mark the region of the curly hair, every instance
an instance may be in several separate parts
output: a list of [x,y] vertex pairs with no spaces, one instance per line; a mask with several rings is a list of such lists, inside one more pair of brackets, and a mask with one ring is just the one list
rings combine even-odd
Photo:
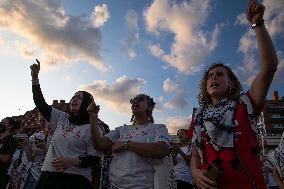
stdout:
[[[145,94],[141,94],[143,93],[139,94],[134,98],[141,97],[147,100],[148,107],[150,107],[147,112],[149,119],[150,122],[153,123],[154,123],[154,120],[152,114],[154,108],[156,104],[153,99],[154,98],[152,98],[149,96]],[[132,113],[131,122],[135,123],[135,117]]]
[[218,67],[222,67],[226,69],[229,77],[232,82],[234,83],[234,87],[228,90],[226,95],[228,99],[233,100],[238,100],[243,89],[238,79],[229,67],[222,63],[213,63],[204,73],[199,85],[200,92],[197,98],[200,105],[204,105],[207,106],[212,103],[211,100],[211,98],[207,91],[207,82],[210,69],[211,70],[214,68]]

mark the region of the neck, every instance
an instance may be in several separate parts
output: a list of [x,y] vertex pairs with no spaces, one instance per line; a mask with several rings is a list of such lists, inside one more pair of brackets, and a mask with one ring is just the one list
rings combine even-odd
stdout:
[[226,97],[211,97],[212,106],[213,105],[215,105],[216,104],[224,98]]
[[143,117],[139,118],[140,117],[135,117],[135,124],[133,125],[144,125],[148,123],[149,123],[149,121],[147,117]]

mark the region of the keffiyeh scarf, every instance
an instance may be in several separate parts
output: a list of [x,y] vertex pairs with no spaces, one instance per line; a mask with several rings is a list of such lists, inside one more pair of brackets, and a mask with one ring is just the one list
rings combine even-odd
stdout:
[[273,159],[273,162],[280,176],[282,181],[284,181],[284,133],[283,131],[281,140],[277,148],[273,151],[272,155]]
[[[195,124],[193,130],[193,143],[196,147],[198,151],[202,163],[204,162],[203,159],[201,140],[201,131],[206,130],[210,143],[217,152],[223,147],[234,147],[234,134],[233,130],[236,125],[238,125],[237,121],[234,118],[236,106],[238,101],[227,100],[227,97],[216,104],[207,106],[208,107],[202,106],[196,111],[196,115],[194,120]],[[244,105],[251,125],[254,131],[257,132],[256,126],[256,122],[254,117],[252,105],[251,105],[250,101],[246,95],[241,95],[240,100]]]

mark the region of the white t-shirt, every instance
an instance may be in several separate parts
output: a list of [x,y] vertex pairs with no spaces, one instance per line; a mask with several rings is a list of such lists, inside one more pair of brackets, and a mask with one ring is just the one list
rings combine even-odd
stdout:
[[[174,167],[174,169],[177,180],[186,181],[184,182],[192,183],[192,177],[190,168],[187,164],[183,157],[179,154],[178,154],[176,158],[177,163]],[[190,153],[190,148],[187,146],[185,146],[180,148],[185,154],[189,155]]]
[[[101,157],[101,152],[97,151],[94,147],[91,141],[90,128],[90,124],[78,125],[71,124],[69,120],[69,115],[56,109],[52,108],[50,123],[49,125],[52,126],[55,132],[54,133],[43,165],[41,169],[42,171],[57,172],[54,168],[51,163],[52,160],[61,157],[59,156],[68,157],[74,157],[90,155],[97,156]],[[65,173],[82,175],[86,177],[87,179],[91,180],[91,167],[84,168],[77,166],[73,166],[63,171]],[[103,132],[100,130],[101,134]]]
[[[119,188],[149,189],[153,188],[154,180],[154,169],[150,159],[139,155],[131,151],[126,150],[118,153],[114,153],[110,168],[110,177],[111,183]],[[114,144],[117,141],[130,141],[142,143],[154,143],[160,141],[164,142],[168,144],[168,132],[166,126],[161,124],[148,124],[146,125],[135,125],[137,126],[129,125],[125,125],[118,127],[114,130],[104,136],[108,137]]]

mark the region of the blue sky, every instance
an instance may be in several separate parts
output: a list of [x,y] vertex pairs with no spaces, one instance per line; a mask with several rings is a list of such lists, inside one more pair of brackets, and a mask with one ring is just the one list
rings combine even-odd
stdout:
[[[47,102],[51,104],[53,99],[63,99],[68,102],[75,92],[80,89],[86,90],[92,93],[97,103],[101,105],[100,118],[113,128],[122,124],[129,123],[131,117],[129,99],[139,93],[146,93],[153,97],[158,104],[154,116],[155,121],[166,124],[170,133],[174,133],[179,128],[187,127],[191,116],[193,107],[197,106],[198,84],[204,69],[213,62],[223,62],[229,65],[238,76],[246,90],[256,74],[259,66],[258,55],[256,48],[255,36],[244,15],[248,1],[244,0],[237,1],[219,0],[190,0],[186,1],[162,0],[119,0],[97,1],[86,0],[82,1],[72,0],[49,1],[45,0],[1,0],[0,5],[0,58],[1,66],[0,75],[1,79],[0,118],[22,114],[26,111],[34,108],[31,90],[31,82],[29,66],[38,58],[42,63],[42,69],[39,76],[42,90]],[[268,95],[270,100],[272,90],[278,90],[280,96],[284,96],[283,78],[284,74],[284,48],[283,44],[284,32],[284,0],[264,0],[262,4],[266,5],[265,23],[271,35],[277,51],[279,62],[278,70]]]

